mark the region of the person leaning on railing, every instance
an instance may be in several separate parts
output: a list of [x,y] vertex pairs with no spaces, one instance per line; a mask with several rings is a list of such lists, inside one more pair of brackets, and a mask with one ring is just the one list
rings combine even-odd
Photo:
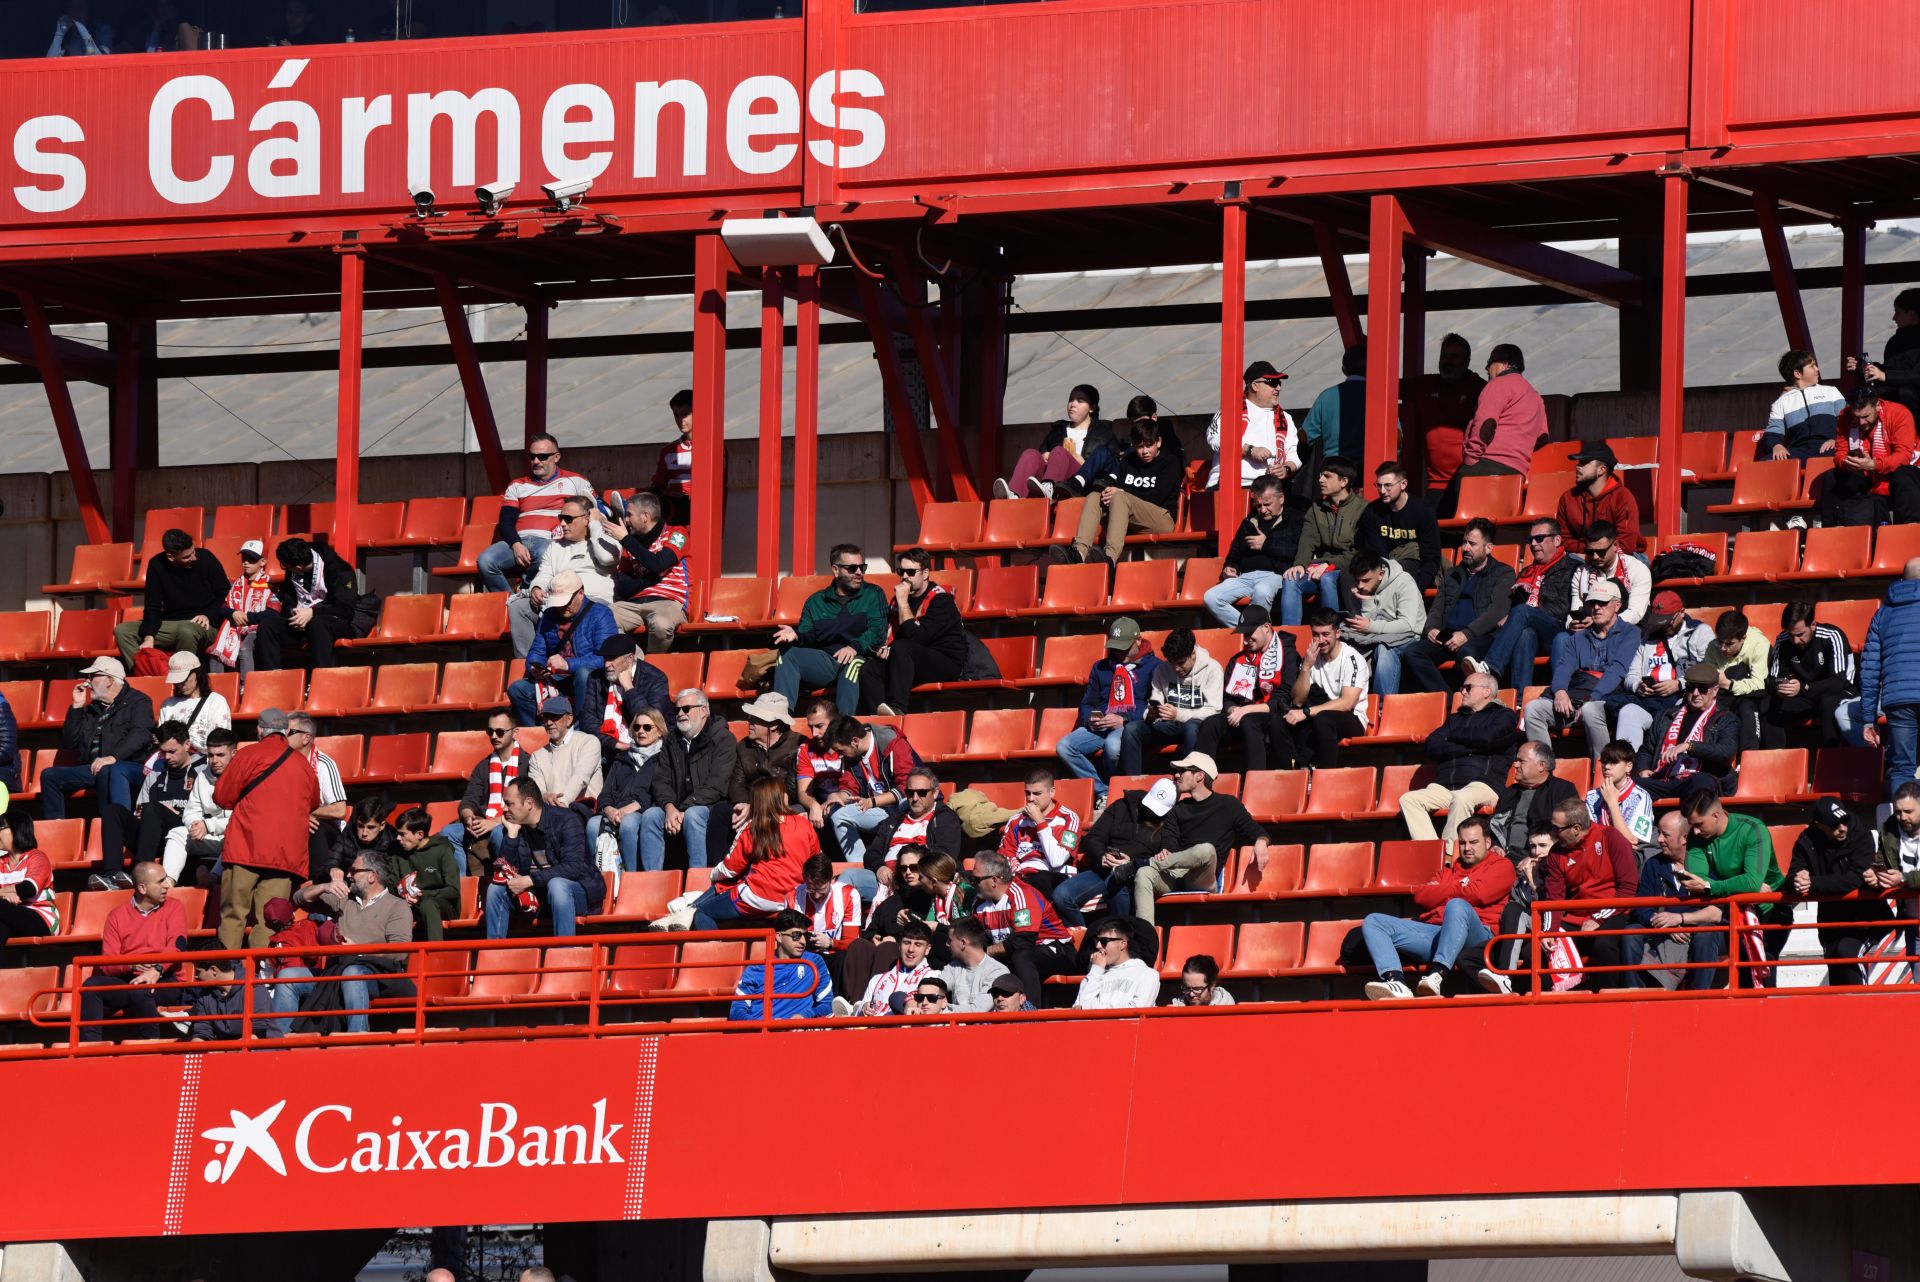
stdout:
[[[158,862],[140,862],[132,869],[133,895],[108,913],[102,928],[101,956],[124,956],[184,951],[187,944],[188,924],[184,904],[169,895],[175,883]],[[150,964],[124,963],[94,968],[83,983],[80,996],[81,1042],[101,1041],[105,1031],[102,1022],[110,1012],[123,1015],[135,1021],[156,1021],[158,984],[178,976],[178,963]],[[151,1037],[158,1034],[158,1024],[135,1022],[136,1036]]]
[[[1726,920],[1724,906],[1708,903],[1692,909],[1684,906],[1638,908],[1629,913],[1632,923],[1649,931],[1621,937],[1621,963],[1636,966],[1652,961],[1665,964],[1717,962],[1725,957],[1725,934],[1716,928]],[[1685,899],[1689,897],[1678,876],[1686,864],[1691,827],[1684,814],[1675,809],[1661,816],[1655,827],[1655,853],[1644,863],[1636,893],[1639,898]],[[1702,990],[1724,981],[1723,972],[1704,965],[1698,969],[1648,970],[1625,973],[1627,987]]]
[[[1717,899],[1780,889],[1785,879],[1774,853],[1771,835],[1759,819],[1749,814],[1727,811],[1718,796],[1700,791],[1684,799],[1681,806],[1693,829],[1686,870],[1678,878],[1690,892]],[[1784,904],[1757,905],[1751,910],[1762,926],[1791,926],[1792,905]],[[1763,934],[1765,956],[1776,960],[1786,943],[1787,929],[1767,930]]]
[[[1846,807],[1832,797],[1814,801],[1808,826],[1796,840],[1782,891],[1792,896],[1822,896],[1816,907],[1822,951],[1829,960],[1828,981],[1832,986],[1862,984],[1865,975],[1856,959],[1886,933],[1887,923],[1894,915],[1888,902],[1879,896],[1879,886],[1867,878],[1877,855],[1869,826],[1856,823]],[[1860,898],[1832,900],[1825,897],[1851,894]]]

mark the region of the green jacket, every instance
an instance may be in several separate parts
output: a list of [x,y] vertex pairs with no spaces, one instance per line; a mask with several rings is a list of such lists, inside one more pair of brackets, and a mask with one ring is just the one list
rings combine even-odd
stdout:
[[864,655],[873,655],[885,641],[889,620],[887,596],[872,583],[864,583],[851,599],[840,596],[831,586],[808,598],[795,631],[800,645],[831,651],[850,644]]
[[416,886],[423,897],[429,896],[444,897],[441,892],[449,892],[457,909],[460,886],[460,876],[452,846],[443,835],[435,833],[421,849],[411,852],[403,851],[396,845],[392,853],[392,861],[397,878],[413,873]]
[[1367,502],[1356,492],[1331,513],[1322,501],[1316,501],[1309,509],[1304,519],[1294,566],[1305,567],[1319,561],[1329,562],[1343,571],[1347,570],[1355,550],[1362,515]]
[[1729,812],[1727,828],[1720,836],[1704,843],[1695,840],[1689,847],[1686,859],[1687,870],[1709,882],[1709,894],[1715,898],[1777,889],[1784,883],[1784,875],[1775,856],[1770,833],[1759,820],[1748,814]]
[[1899,856],[1900,832],[1897,819],[1890,815],[1880,830],[1876,857],[1874,866],[1901,872],[1906,886],[1920,889],[1920,868],[1904,870]]

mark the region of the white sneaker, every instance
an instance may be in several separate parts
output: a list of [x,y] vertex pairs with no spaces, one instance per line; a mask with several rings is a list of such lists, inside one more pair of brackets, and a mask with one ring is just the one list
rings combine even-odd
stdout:
[[1394,980],[1390,981],[1374,981],[1366,984],[1364,990],[1366,998],[1371,1001],[1409,999],[1413,998],[1413,993],[1404,982]]
[[1502,995],[1512,995],[1514,991],[1509,977],[1487,969],[1482,969],[1477,972],[1476,978],[1481,988],[1487,992]]
[[1493,669],[1481,659],[1471,656],[1463,656],[1457,662],[1470,673],[1490,675]]
[[852,1003],[842,996],[836,996],[832,1001],[832,1010],[833,1016],[843,1018],[855,1015],[855,1009]]
[[994,497],[998,499],[1010,499],[1016,497],[1006,479],[1002,478],[995,481],[994,486]]
[[882,702],[876,705],[876,711],[878,715],[890,717],[904,715],[888,703]]
[[1445,972],[1435,970],[1421,979],[1417,986],[1418,995],[1426,997],[1442,997]]
[[1038,496],[1053,501],[1055,488],[1054,483],[1036,478],[1029,480],[1029,487],[1037,492]]
[[1808,522],[1804,515],[1795,514],[1789,517],[1785,523],[1785,528],[1791,529],[1804,530],[1808,528]]

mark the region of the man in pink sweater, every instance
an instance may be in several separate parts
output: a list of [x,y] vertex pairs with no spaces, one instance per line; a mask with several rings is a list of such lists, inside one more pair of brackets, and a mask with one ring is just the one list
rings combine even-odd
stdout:
[[1547,436],[1547,423],[1543,399],[1524,376],[1524,354],[1516,344],[1501,344],[1494,347],[1487,362],[1487,382],[1481,393],[1465,438],[1460,476],[1527,475],[1535,449]]
[[[169,895],[175,884],[159,862],[136,863],[132,871],[134,886],[131,898],[108,913],[103,926],[101,954],[108,957],[184,951],[189,927],[184,904]],[[157,1036],[162,1026],[157,1021],[158,993],[165,991],[178,1003],[184,995],[179,989],[161,988],[161,982],[177,975],[178,963],[125,963],[100,966],[85,980],[81,997],[82,1041],[100,1041],[104,1034],[102,1023],[110,1011],[136,1020],[137,1036]],[[97,991],[103,986],[130,986]]]

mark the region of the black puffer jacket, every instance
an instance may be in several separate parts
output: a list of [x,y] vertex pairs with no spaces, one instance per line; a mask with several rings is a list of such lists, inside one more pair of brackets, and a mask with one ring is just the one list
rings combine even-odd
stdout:
[[141,761],[151,749],[155,720],[154,708],[149,696],[130,686],[125,686],[109,706],[92,701],[79,708],[69,707],[62,728],[62,748],[86,761],[97,736],[99,755],[110,756],[121,762]]
[[726,801],[738,759],[738,745],[724,720],[710,714],[707,724],[689,745],[677,729],[669,731],[661,754],[656,759],[651,791],[654,804],[663,806],[671,804],[682,809],[692,805],[712,806]]

